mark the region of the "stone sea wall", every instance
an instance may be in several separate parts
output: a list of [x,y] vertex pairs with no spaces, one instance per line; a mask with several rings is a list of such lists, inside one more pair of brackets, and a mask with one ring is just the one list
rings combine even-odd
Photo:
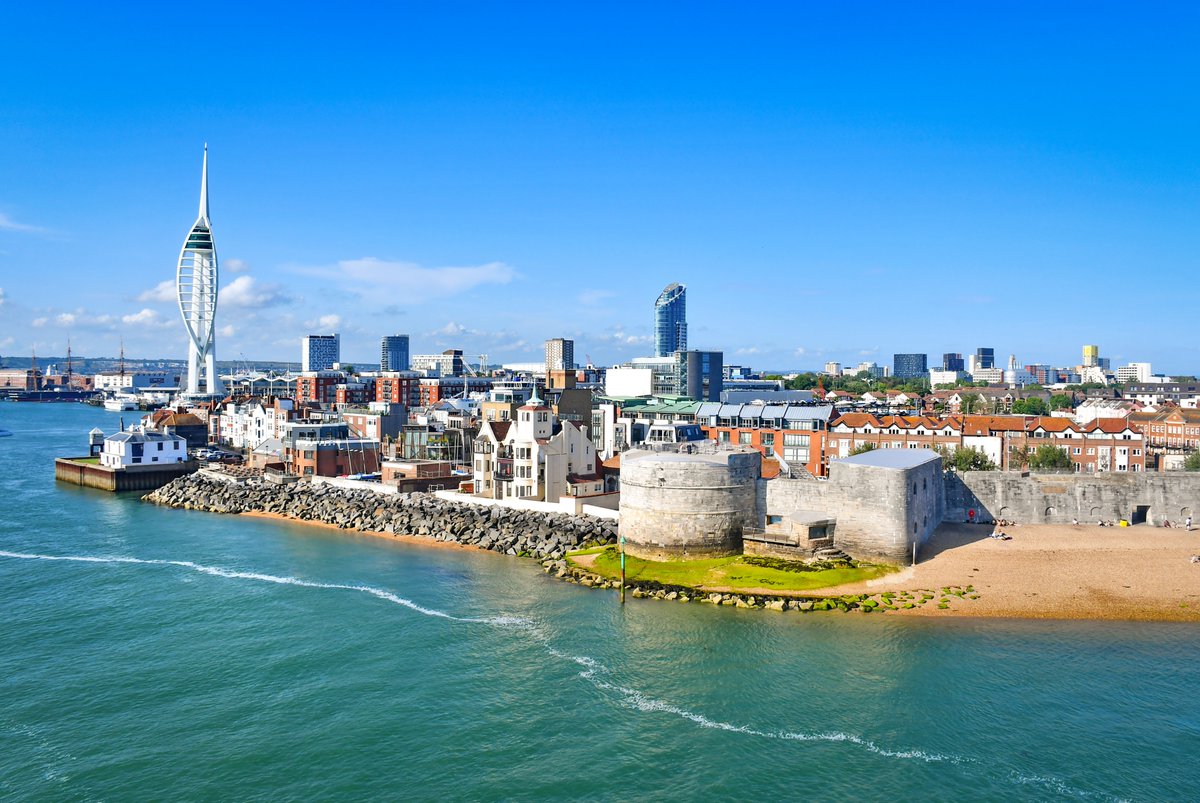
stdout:
[[528,556],[546,560],[560,560],[567,552],[591,546],[616,543],[616,521],[584,515],[574,516],[452,503],[424,493],[384,495],[365,490],[354,490],[303,483],[280,485],[257,479],[234,483],[195,474],[177,479],[144,497],[146,501],[170,507],[234,514],[250,512],[280,515],[301,521],[319,522],[345,529],[428,537],[436,540],[458,543],[505,554]]

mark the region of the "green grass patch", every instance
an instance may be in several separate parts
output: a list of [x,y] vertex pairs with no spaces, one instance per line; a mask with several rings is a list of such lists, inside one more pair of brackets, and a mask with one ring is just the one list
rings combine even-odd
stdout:
[[[629,582],[654,582],[666,585],[695,588],[766,589],[776,592],[800,592],[876,578],[895,570],[892,566],[863,564],[801,571],[748,562],[748,556],[682,561],[649,561],[626,555],[626,577]],[[620,555],[617,547],[609,546],[598,550],[599,554],[592,566],[594,572],[611,579],[620,578]]]
[[81,464],[98,465],[100,462],[100,458],[97,456],[93,457],[89,457],[73,458],[70,462]]

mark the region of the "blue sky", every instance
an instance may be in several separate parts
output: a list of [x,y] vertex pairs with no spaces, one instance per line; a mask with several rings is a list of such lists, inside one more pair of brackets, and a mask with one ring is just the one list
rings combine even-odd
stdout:
[[202,143],[209,142],[211,208],[222,273],[218,358],[298,359],[300,335],[337,329],[347,361],[375,361],[381,334],[409,333],[415,353],[458,347],[505,361],[539,360],[544,338],[566,335],[601,365],[650,352],[652,301],[671,280],[687,283],[691,345],[725,350],[726,361],[766,368],[819,367],[825,360],[890,362],[894,351],[970,351],[983,344],[1027,362],[1077,363],[1081,344],[1095,342],[1114,360],[1151,359],[1159,372],[1200,372],[1196,332],[1200,141],[1200,13],[1194,4],[1003,4],[429,4],[388,10],[301,4],[136,7],[25,3],[6,8],[0,55],[0,354],[63,353],[68,334],[80,354],[115,354],[120,337],[133,357],[184,357],[186,338],[169,290],[180,245],[195,216]]

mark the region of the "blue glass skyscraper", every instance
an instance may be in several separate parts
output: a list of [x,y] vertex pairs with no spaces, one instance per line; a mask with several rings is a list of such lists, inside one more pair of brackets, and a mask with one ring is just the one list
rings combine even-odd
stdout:
[[669,356],[675,352],[687,350],[686,296],[686,287],[677,283],[672,283],[663,290],[655,303],[655,355],[659,357]]

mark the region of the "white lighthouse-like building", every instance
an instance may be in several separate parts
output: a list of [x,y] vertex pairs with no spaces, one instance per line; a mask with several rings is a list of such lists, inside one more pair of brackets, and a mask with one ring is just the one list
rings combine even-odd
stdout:
[[209,216],[207,185],[207,145],[205,145],[198,217],[189,232],[180,253],[177,271],[177,293],[179,306],[189,339],[186,394],[190,396],[214,396],[222,393],[221,383],[215,369],[215,317],[218,293],[218,265]]

